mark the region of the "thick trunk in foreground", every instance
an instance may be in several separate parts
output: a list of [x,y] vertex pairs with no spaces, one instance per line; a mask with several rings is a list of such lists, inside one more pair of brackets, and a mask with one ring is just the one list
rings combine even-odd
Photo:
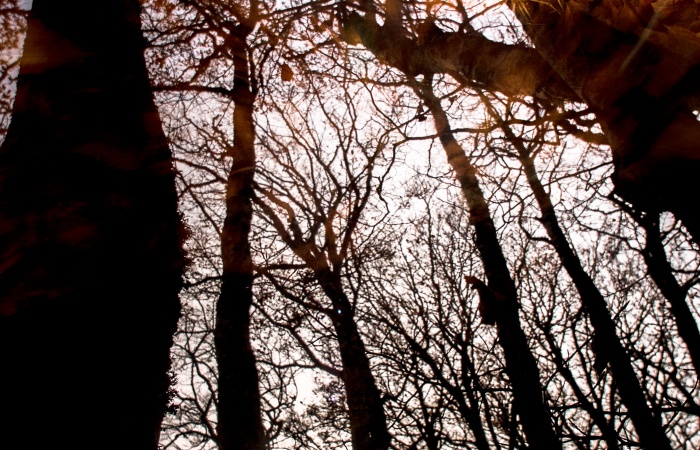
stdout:
[[471,164],[465,152],[452,133],[447,117],[440,103],[426,82],[421,86],[421,94],[435,121],[435,128],[467,203],[470,223],[474,226],[476,237],[476,245],[482,260],[489,288],[498,293],[498,304],[489,305],[490,313],[494,317],[500,344],[504,352],[506,369],[511,382],[514,406],[522,424],[528,443],[533,449],[552,449],[561,448],[561,444],[553,430],[549,413],[545,404],[539,371],[519,320],[519,307],[516,288],[500,246],[493,221],[476,175],[476,170]]
[[261,403],[255,358],[250,340],[250,310],[252,303],[253,266],[250,251],[249,235],[252,217],[252,203],[256,156],[253,114],[255,95],[250,86],[249,62],[245,42],[249,28],[238,27],[239,34],[233,37],[235,75],[233,93],[234,107],[234,137],[233,160],[228,176],[226,192],[226,215],[221,235],[221,246],[223,267],[221,293],[217,302],[215,341],[218,370],[218,410],[217,442],[220,450],[265,450],[266,439],[261,417]]
[[601,2],[556,2],[512,1],[511,5],[536,48],[562,78],[595,113],[611,146],[615,171],[613,179],[617,193],[639,210],[654,213],[669,211],[683,222],[696,243],[700,245],[700,210],[695,200],[688,200],[687,194],[697,191],[696,177],[700,170],[700,124],[693,113],[698,107],[697,95],[700,90],[697,80],[700,76],[700,39],[696,34],[700,29],[694,21],[700,8],[692,2],[680,2],[676,5],[639,1],[633,5],[605,0]]
[[133,0],[35,0],[29,21],[12,122],[0,155],[0,361],[1,448],[7,449],[46,449],[63,442],[75,449],[155,449],[167,400],[169,352],[180,311],[178,295],[184,259],[181,248],[182,230],[177,205],[171,157],[152,96],[143,57],[144,43],[140,32],[139,3]]

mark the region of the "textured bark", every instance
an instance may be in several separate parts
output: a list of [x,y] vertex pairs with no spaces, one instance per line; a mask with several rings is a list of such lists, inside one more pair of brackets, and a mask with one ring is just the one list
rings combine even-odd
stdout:
[[136,0],[33,0],[13,116],[0,156],[0,355],[0,405],[2,429],[0,447],[7,449],[49,449],[64,441],[72,448],[156,449],[161,421],[168,401],[169,352],[180,311],[179,292],[184,261],[181,243],[183,229],[179,218],[170,153],[152,97],[143,55],[145,46],[140,29],[140,6]]
[[[381,395],[372,372],[366,349],[354,317],[354,309],[343,288],[340,273],[342,267],[344,250],[339,254],[335,253],[336,243],[328,245],[329,258],[311,241],[304,240],[303,235],[290,206],[270,193],[266,193],[271,200],[290,214],[287,218],[289,230],[268,204],[258,200],[258,204],[269,219],[284,242],[306,265],[314,273],[314,277],[331,303],[331,308],[321,308],[333,322],[343,366],[339,374],[344,384],[348,408],[352,445],[354,450],[387,450],[390,446],[391,437],[388,431]],[[350,224],[346,232],[350,234],[358,222],[362,206],[356,205],[356,209],[351,214]],[[336,237],[331,233],[327,235],[329,241],[333,241]]]
[[694,202],[686,200],[686,194],[696,190],[695,178],[700,168],[700,124],[692,113],[697,107],[698,84],[696,80],[700,78],[700,39],[696,35],[698,6],[689,2],[680,2],[672,7],[648,1],[638,1],[634,9],[628,4],[609,1],[553,3],[529,1],[513,1],[512,6],[536,48],[562,78],[595,113],[610,143],[615,170],[613,179],[617,193],[640,210],[652,212],[670,211],[684,223],[696,243],[700,244],[700,210]]
[[504,351],[506,371],[511,382],[514,406],[522,424],[528,443],[534,449],[552,449],[561,448],[561,444],[553,430],[540,382],[540,374],[519,320],[517,291],[500,246],[494,224],[476,175],[476,170],[452,132],[446,115],[430,86],[422,85],[421,94],[435,121],[435,128],[467,203],[470,221],[475,231],[477,248],[482,260],[489,288],[498,293],[501,300],[498,306],[491,311],[496,323],[499,342]]
[[217,304],[215,341],[218,370],[218,410],[217,442],[221,450],[265,450],[266,438],[261,416],[261,403],[255,357],[250,340],[250,310],[252,303],[253,266],[250,251],[249,235],[252,217],[252,203],[256,156],[255,151],[255,135],[253,117],[255,94],[250,84],[249,61],[245,41],[251,27],[239,26],[231,39],[234,56],[234,84],[232,96],[235,103],[234,112],[234,133],[233,160],[228,177],[226,193],[226,215],[221,235],[221,246],[223,267],[221,291]]
[[640,0],[635,11],[627,3],[608,1],[590,2],[581,0],[572,2],[513,0],[509,3],[520,19],[535,48],[492,42],[476,31],[446,32],[434,26],[423,36],[411,37],[404,31],[377,25],[372,15],[348,14],[341,34],[349,43],[360,43],[373,53],[379,61],[410,75],[437,73],[449,74],[464,85],[499,92],[509,96],[530,96],[546,102],[585,102],[598,117],[611,148],[616,171],[613,180],[618,193],[642,211],[670,211],[683,221],[696,243],[700,244],[700,208],[685,199],[685,194],[695,191],[694,177],[700,170],[700,124],[691,112],[700,108],[700,55],[699,27],[696,20],[700,6],[687,1],[652,8],[652,1]]
[[352,13],[345,22],[342,36],[353,43],[360,43],[369,50],[383,63],[396,68],[409,75],[429,73],[447,73],[468,86],[485,88],[512,96],[531,96],[549,101],[579,101],[578,96],[550,66],[536,50],[522,45],[509,45],[492,41],[475,31],[463,32],[445,32],[435,27],[427,34],[419,38],[410,38],[401,30],[389,25],[380,26],[371,18]]

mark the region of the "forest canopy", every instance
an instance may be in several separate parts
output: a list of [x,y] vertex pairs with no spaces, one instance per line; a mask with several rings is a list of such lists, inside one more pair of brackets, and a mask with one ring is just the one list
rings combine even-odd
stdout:
[[[138,9],[151,90],[170,150],[179,211],[188,231],[184,247],[189,259],[180,296],[182,311],[171,352],[170,397],[158,443],[164,449],[557,449],[694,449],[700,446],[699,330],[700,214],[697,203],[700,143],[700,4],[689,0],[667,1],[419,1],[109,0]],[[0,2],[1,75],[0,133],[12,128],[11,105],[14,92],[27,14],[14,0]]]

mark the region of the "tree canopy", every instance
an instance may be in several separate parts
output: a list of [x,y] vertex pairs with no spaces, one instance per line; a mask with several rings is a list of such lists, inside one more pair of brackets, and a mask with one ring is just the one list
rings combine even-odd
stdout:
[[[146,42],[145,65],[172,157],[180,213],[189,230],[185,246],[190,261],[181,293],[182,313],[171,352],[174,379],[159,441],[165,449],[525,449],[692,449],[700,446],[699,218],[695,177],[699,172],[700,5],[693,1],[415,1],[409,0],[293,1],[152,0],[141,3],[140,26]],[[40,195],[30,194],[43,169],[21,159],[3,167],[3,195],[34,209]],[[0,51],[6,90],[2,124],[11,124],[2,155],[21,145],[47,158],[46,145],[12,133],[22,122],[22,108],[8,118],[16,60]],[[144,316],[140,306],[175,282],[155,278],[145,297],[125,307],[124,317],[152,317],[160,308],[153,302]],[[113,346],[138,346],[139,332],[124,326]],[[19,47],[21,19],[2,37],[7,49]],[[0,17],[8,21],[24,14],[13,1],[3,0]],[[92,121],[120,122],[108,112],[92,108]],[[29,39],[20,66],[18,106],[24,67],[31,64]],[[97,29],[105,19],[86,15],[64,23],[88,21]],[[130,257],[148,267],[142,248],[130,248]],[[14,197],[6,186],[15,177],[24,180]],[[3,218],[14,210],[9,199],[0,205]],[[22,290],[38,282],[31,270]],[[32,122],[37,129],[51,129],[53,122]],[[120,128],[112,136],[132,136],[135,132]],[[97,73],[59,79],[97,79]],[[170,222],[176,231],[179,217],[170,210]],[[168,341],[173,328],[156,330]],[[97,198],[85,202],[99,205],[112,202]]]

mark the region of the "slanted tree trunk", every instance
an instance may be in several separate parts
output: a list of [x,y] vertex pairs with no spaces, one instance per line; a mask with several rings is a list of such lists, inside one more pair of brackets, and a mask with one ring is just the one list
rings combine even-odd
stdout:
[[497,237],[496,229],[477,178],[475,168],[452,133],[447,116],[438,99],[433,93],[430,76],[416,90],[423,100],[434,119],[436,131],[467,203],[469,219],[475,230],[477,248],[483,263],[489,288],[498,294],[498,304],[489,305],[490,315],[494,318],[500,345],[504,352],[506,369],[512,386],[512,392],[515,411],[520,418],[527,441],[532,448],[543,449],[552,449],[561,448],[561,444],[553,430],[549,413],[545,404],[538,367],[530,349],[519,319],[519,306],[516,287],[508,268]]
[[156,449],[162,419],[168,400],[169,351],[180,313],[179,292],[184,261],[181,244],[183,228],[179,217],[170,152],[151,93],[143,55],[145,44],[140,31],[140,6],[137,0],[33,0],[12,121],[0,155],[0,421],[0,447],[7,449],[44,449],[64,445],[77,449]]
[[[287,220],[289,231],[283,222],[270,206],[258,199],[257,202],[263,212],[271,221],[284,243],[313,271],[314,277],[331,303],[331,308],[318,307],[332,320],[337,340],[342,363],[342,371],[332,374],[340,376],[344,384],[348,408],[352,445],[354,450],[386,450],[390,448],[391,438],[388,428],[381,395],[371,370],[370,361],[361,335],[357,327],[354,308],[342,286],[341,273],[344,249],[337,253],[334,233],[327,234],[327,242],[333,242],[329,247],[327,256],[313,241],[304,239],[292,208],[269,192],[265,192],[266,196],[289,213]],[[352,211],[349,226],[345,233],[351,234],[359,221],[359,217],[363,206],[356,205],[356,209]],[[371,191],[367,189],[361,205],[365,205],[367,197]]]
[[435,27],[422,39],[411,37],[397,19],[378,26],[373,14],[361,15],[355,12],[342,16],[340,36],[350,43],[360,43],[373,53],[379,61],[412,75],[431,73],[446,73],[462,84],[500,92],[508,96],[528,96],[553,104],[565,102],[585,102],[596,115],[611,147],[615,171],[613,179],[617,193],[641,211],[656,212],[670,211],[680,219],[700,245],[700,210],[694,202],[686,200],[685,194],[696,190],[694,178],[700,170],[700,152],[696,144],[700,139],[700,125],[693,113],[700,104],[700,89],[695,81],[700,77],[700,28],[695,20],[699,13],[700,7],[692,2],[656,4],[657,15],[649,0],[629,3],[604,0],[595,2],[511,0],[509,4],[521,21],[535,48],[493,42],[465,23],[463,31],[446,31]]
[[261,416],[261,404],[258,376],[255,357],[250,340],[250,310],[252,303],[253,266],[250,250],[249,236],[252,217],[252,203],[256,159],[253,114],[256,94],[252,85],[246,39],[253,26],[239,25],[231,39],[234,62],[234,133],[233,160],[229,173],[226,190],[226,215],[221,235],[221,246],[223,267],[221,291],[217,302],[215,341],[218,372],[218,410],[217,442],[221,450],[265,450],[266,438]]
[[[538,176],[533,160],[528,151],[507,125],[501,126],[509,143],[515,147],[526,177],[542,215],[540,219],[549,237],[549,242],[554,248],[577,289],[583,306],[588,314],[594,329],[593,344],[596,360],[595,366],[599,370],[609,365],[618,391],[644,447],[658,449],[671,449],[670,443],[663,430],[660,417],[653,415],[645,397],[644,392],[631,364],[630,357],[625,350],[616,333],[615,323],[609,313],[605,299],[591,277],[584,269],[579,258],[569,243],[558,221],[554,207]],[[497,113],[489,106],[492,117],[498,119]]]
[[352,447],[356,450],[387,450],[390,446],[391,437],[388,431],[380,393],[372,373],[366,350],[354,318],[354,309],[343,289],[339,274],[321,268],[317,273],[317,277],[326,296],[331,300],[332,308],[327,315],[333,322],[338,342],[343,369],[341,375],[346,393],[351,430]]
[[687,301],[688,287],[680,284],[673,273],[673,269],[667,257],[659,228],[659,214],[641,214],[631,211],[629,212],[644,229],[646,234],[646,241],[645,246],[641,251],[650,276],[668,302],[670,311],[675,320],[679,335],[686,344],[690,357],[696,372],[700,374],[700,331]]
[[615,171],[613,176],[616,192],[639,210],[654,213],[669,211],[681,220],[691,234],[695,242],[700,245],[700,209],[694,201],[688,201],[686,194],[697,189],[695,178],[700,170],[700,124],[692,112],[697,109],[698,79],[700,71],[700,39],[695,35],[699,28],[694,21],[700,10],[699,6],[686,2],[680,6],[685,9],[685,14],[673,14],[674,5],[658,3],[654,8],[649,0],[631,4],[608,1],[596,2],[546,2],[512,0],[510,4],[539,53],[561,77],[595,113],[610,144]]

